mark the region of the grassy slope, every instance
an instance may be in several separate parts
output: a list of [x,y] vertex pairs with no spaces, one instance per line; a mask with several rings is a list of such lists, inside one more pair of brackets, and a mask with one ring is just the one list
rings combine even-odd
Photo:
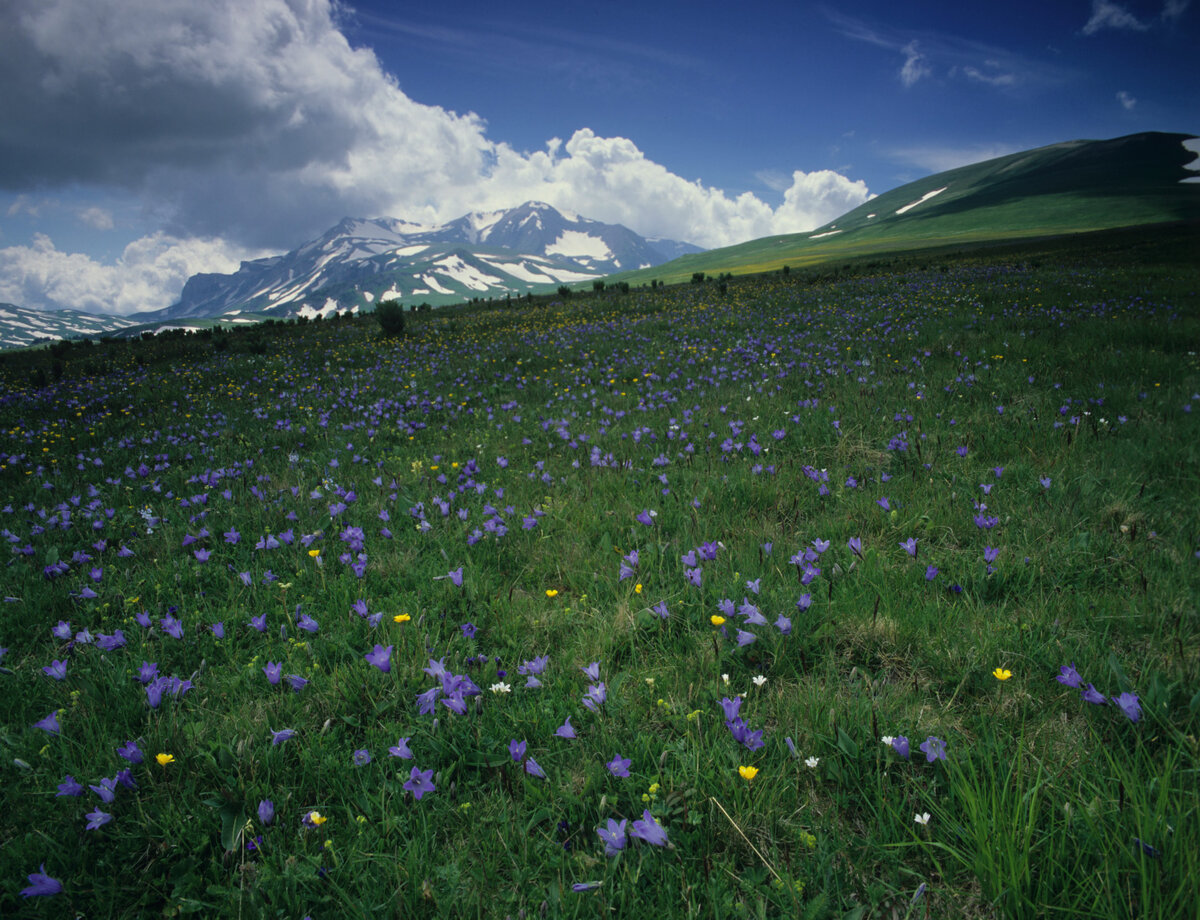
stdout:
[[[615,276],[610,280],[641,284],[655,278],[670,283],[689,280],[694,272],[741,274],[817,265],[851,258],[876,257],[957,243],[999,241],[1200,218],[1200,184],[1181,183],[1185,165],[1195,159],[1181,144],[1189,135],[1153,133],[1106,141],[1070,142],[1015,154],[929,176],[885,193],[810,233],[775,236],[682,258],[652,269]],[[893,212],[944,186],[947,190],[899,216]],[[836,228],[842,232],[818,240],[810,237]]]

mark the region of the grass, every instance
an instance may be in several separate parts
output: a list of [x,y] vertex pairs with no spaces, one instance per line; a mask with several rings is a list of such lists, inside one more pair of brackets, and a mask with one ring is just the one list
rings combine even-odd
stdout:
[[[1184,917],[1196,902],[1198,676],[1198,276],[1186,249],[1097,246],[998,252],[821,278],[773,277],[518,305],[479,304],[409,316],[405,338],[383,339],[369,319],[276,325],[239,334],[178,336],[6,355],[0,365],[0,533],[9,545],[0,618],[4,807],[0,812],[0,914],[19,916],[420,916],[919,917]],[[1104,697],[1101,705],[1055,679],[1070,663]],[[42,867],[61,892],[24,897]],[[1115,701],[1123,692],[1139,697],[1136,722]],[[884,736],[909,739],[906,758]]]

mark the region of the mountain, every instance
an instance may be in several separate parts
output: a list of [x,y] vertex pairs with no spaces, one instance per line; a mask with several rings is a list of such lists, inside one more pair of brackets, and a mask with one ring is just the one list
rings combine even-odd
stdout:
[[755,272],[935,247],[1068,234],[1176,221],[1200,220],[1200,139],[1192,135],[1152,132],[1105,140],[1076,140],[1025,151],[931,175],[886,192],[810,232],[770,237],[681,258],[646,272],[622,273],[614,279],[639,284],[654,277],[667,282],[688,280],[694,273]]
[[17,348],[78,336],[102,336],[137,325],[138,321],[128,318],[98,315],[69,310],[45,311],[25,308],[6,303],[0,303],[0,349]]
[[313,315],[368,306],[381,300],[438,305],[489,296],[522,295],[529,291],[551,290],[561,284],[586,281],[624,270],[653,267],[686,252],[700,252],[698,247],[669,240],[647,240],[627,228],[561,212],[543,203],[529,202],[508,210],[469,214],[443,225],[431,227],[390,218],[344,220],[320,237],[286,254],[244,263],[235,274],[197,274],[188,280],[176,305],[138,317],[144,321],[218,316],[238,312],[258,312],[276,316]]

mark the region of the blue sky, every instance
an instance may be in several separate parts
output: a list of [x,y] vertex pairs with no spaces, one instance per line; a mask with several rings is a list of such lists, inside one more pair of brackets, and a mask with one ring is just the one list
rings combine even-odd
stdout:
[[239,260],[291,249],[346,216],[391,216],[434,223],[535,198],[644,233],[714,246],[818,226],[876,194],[932,172],[1001,154],[1075,138],[1108,138],[1141,131],[1200,132],[1200,78],[1196,13],[1189,0],[972,3],[636,3],[460,2],[436,5],[294,0],[0,0],[7,28],[0,30],[0,300],[40,308],[70,307],[124,313],[169,306],[192,272],[235,270]]

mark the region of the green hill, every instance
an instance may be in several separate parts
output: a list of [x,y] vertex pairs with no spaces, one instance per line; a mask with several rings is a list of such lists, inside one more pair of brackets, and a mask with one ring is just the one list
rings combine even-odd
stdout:
[[1183,181],[1200,174],[1187,168],[1198,155],[1183,145],[1192,135],[1153,132],[1102,141],[1077,140],[1021,152],[935,174],[886,192],[814,231],[763,238],[738,245],[687,256],[654,268],[615,276],[611,280],[640,284],[655,278],[668,283],[688,280],[695,273],[750,273],[943,246],[1067,234],[1200,218],[1200,182]]

